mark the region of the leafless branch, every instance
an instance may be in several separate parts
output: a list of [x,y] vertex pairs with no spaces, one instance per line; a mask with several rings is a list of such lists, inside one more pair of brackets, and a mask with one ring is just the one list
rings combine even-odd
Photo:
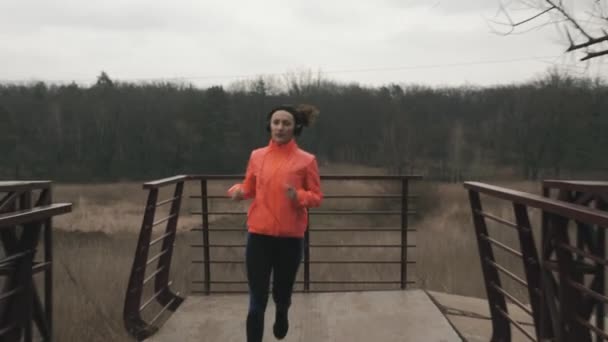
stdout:
[[608,49],[606,50],[595,52],[590,52],[583,58],[580,60],[583,61],[587,60],[601,56],[608,55]]
[[[503,22],[491,21],[495,24],[510,27],[504,35],[521,34],[521,28],[528,28],[531,22],[538,22],[540,18],[546,15],[550,20],[546,23],[527,30],[527,32],[552,24],[557,24],[556,27],[568,41],[567,53],[578,50],[584,50],[584,55],[581,61],[587,60],[608,54],[603,48],[608,40],[608,1],[602,0],[590,0],[588,10],[582,11],[575,11],[575,7],[570,8],[565,0],[514,0],[512,1],[500,1],[500,9],[496,16],[502,16]],[[524,19],[518,18],[514,20],[512,13],[520,10],[515,3],[527,10],[535,10],[531,15],[527,15]],[[581,19],[581,13],[585,14]]]
[[560,6],[556,5],[553,0],[545,0],[546,2],[555,7],[556,7],[559,12],[572,23],[572,25],[580,31],[583,35],[589,39],[593,39],[592,38],[578,23],[565,9],[561,4],[561,0],[560,2]]
[[541,16],[554,9],[558,9],[556,8],[558,7],[552,6],[541,12],[531,17],[517,23],[513,23],[513,26],[520,26],[533,20]]
[[568,48],[567,52],[573,51],[576,50],[600,43],[606,41],[608,41],[608,34],[605,33],[605,31],[604,30],[605,35],[605,36],[598,38],[592,38],[587,41],[588,42],[577,44],[573,44],[572,40],[571,43],[572,45]]
[[[523,31],[515,32],[516,28],[524,24],[540,17],[555,8],[551,7],[544,10],[538,13],[532,17],[516,23],[514,21],[510,15],[503,2],[500,2],[499,9],[494,17],[497,17],[501,15],[505,17],[506,21],[502,21],[491,19],[486,19],[486,21],[490,23],[508,28],[507,32],[500,32],[490,25],[488,25],[490,30],[492,30],[493,33],[506,36],[508,35],[517,34],[518,35],[523,34],[540,29],[546,26],[563,22],[567,21],[566,19],[554,20],[550,20],[547,22],[527,29]],[[532,6],[523,0],[520,0],[527,6]]]

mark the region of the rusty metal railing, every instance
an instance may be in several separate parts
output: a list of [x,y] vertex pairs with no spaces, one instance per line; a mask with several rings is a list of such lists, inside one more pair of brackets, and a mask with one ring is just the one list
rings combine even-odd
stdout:
[[[548,215],[544,215],[542,227],[543,240],[542,259],[545,266],[544,279],[548,289],[547,301],[549,305],[545,308],[550,311],[544,314],[548,317],[552,314],[559,318],[556,335],[576,337],[576,341],[591,342],[594,333],[596,342],[608,339],[605,329],[605,278],[606,250],[605,227],[583,222],[576,222],[575,233],[564,234],[564,230],[572,231],[564,220],[557,220]],[[546,180],[542,182],[543,196],[600,210],[604,212],[608,211],[608,182],[589,181]],[[559,273],[568,275],[573,278],[567,281],[568,286],[560,286],[562,280]],[[561,298],[568,298],[566,306],[560,309]]]
[[[171,283],[168,278],[184,184],[188,181],[200,182],[200,194],[189,197],[200,202],[200,210],[191,213],[201,217],[200,226],[193,228],[193,232],[200,232],[201,243],[193,243],[192,247],[200,250],[200,259],[193,260],[194,265],[201,265],[203,278],[192,281],[194,285],[203,285],[203,291],[195,290],[191,293],[243,293],[247,290],[226,291],[213,289],[217,285],[247,284],[244,279],[214,279],[211,265],[244,265],[244,260],[226,260],[212,259],[212,251],[245,247],[244,241],[237,243],[211,243],[213,234],[220,232],[246,232],[246,227],[223,227],[211,226],[210,216],[216,215],[229,216],[245,216],[247,212],[241,211],[210,210],[210,200],[229,200],[224,192],[211,195],[209,185],[210,181],[242,181],[243,175],[185,175],[160,180],[144,184],[144,189],[149,191],[148,199],[126,296],[123,315],[126,327],[130,334],[138,339],[143,339],[155,333],[159,329],[155,322],[165,310],[175,311],[183,300],[169,289]],[[399,183],[398,193],[352,194],[324,194],[324,199],[391,199],[399,201],[396,210],[324,210],[323,207],[309,211],[309,216],[326,215],[369,215],[398,217],[400,224],[393,227],[317,227],[309,225],[305,237],[305,247],[303,261],[303,280],[296,283],[303,285],[303,292],[326,292],[316,290],[310,286],[320,284],[326,285],[373,284],[397,286],[398,290],[416,282],[408,278],[408,266],[416,263],[408,258],[408,249],[417,247],[408,242],[408,233],[415,231],[409,228],[409,216],[416,214],[409,201],[413,196],[409,194],[409,181],[422,178],[418,176],[321,176],[322,181],[390,181]],[[329,265],[360,264],[389,264],[399,266],[398,279],[383,279],[326,281],[311,279],[311,267],[324,264]],[[399,260],[311,260],[311,250],[324,248],[375,249],[399,249]],[[370,232],[399,232],[398,242],[392,244],[314,244],[311,234],[322,234],[331,232],[337,233]],[[142,318],[142,311],[155,300],[160,301],[163,308],[152,320],[147,321]],[[157,203],[158,189],[169,186],[175,186],[174,197]],[[156,206],[172,204],[170,216],[154,221]],[[142,304],[145,284],[155,278],[154,294]],[[153,226],[166,222],[165,233],[153,241],[151,239]],[[163,242],[162,254],[149,258],[149,245]],[[157,259],[156,267],[146,278],[146,268]],[[166,297],[159,299],[162,294]]]
[[[142,187],[149,191],[142,224],[126,293],[123,314],[124,323],[128,332],[138,340],[142,340],[154,334],[159,328],[154,324],[167,310],[175,311],[183,301],[179,294],[171,291],[172,282],[169,278],[174,245],[184,185],[188,176],[177,176],[171,178],[145,183]],[[161,308],[150,321],[144,320],[142,313],[151,308],[154,302],[160,303]],[[172,198],[159,200],[159,189],[170,186],[175,186]],[[170,211],[168,216],[156,219],[157,208],[170,204]],[[153,229],[164,224],[165,229],[163,234],[152,240]],[[145,287],[153,283],[153,294],[148,298],[143,298]],[[162,245],[160,252],[152,256],[149,255],[150,248],[158,244]],[[156,262],[156,266],[151,265]]]
[[[389,227],[354,228],[350,227],[316,227],[309,224],[305,234],[303,265],[303,279],[295,283],[303,285],[303,289],[294,292],[334,292],[338,290],[319,290],[311,289],[311,285],[395,285],[404,290],[409,284],[415,284],[414,280],[408,280],[408,266],[417,263],[408,259],[408,250],[417,246],[408,242],[408,232],[415,232],[409,228],[408,217],[416,213],[410,209],[410,199],[415,196],[409,195],[409,181],[422,178],[418,176],[376,176],[322,175],[320,181],[383,181],[399,183],[399,193],[345,194],[325,194],[323,199],[391,199],[399,201],[399,208],[395,210],[324,210],[322,204],[321,208],[309,210],[309,216],[330,215],[336,216],[349,215],[395,216],[400,218],[399,226]],[[221,181],[242,179],[242,176],[220,176],[198,175],[188,177],[201,182],[201,196],[191,196],[201,201],[201,211],[196,211],[191,214],[202,216],[202,225],[192,230],[201,232],[202,243],[190,245],[194,248],[202,248],[202,258],[193,260],[193,264],[200,264],[203,268],[203,279],[193,281],[193,285],[203,285],[203,290],[192,292],[201,294],[222,293],[245,293],[247,290],[214,290],[212,285],[227,285],[246,284],[245,279],[213,279],[211,273],[211,265],[218,264],[243,265],[245,260],[212,260],[211,255],[212,249],[229,248],[246,248],[244,242],[236,244],[210,244],[210,234],[214,232],[245,232],[247,227],[211,227],[209,222],[212,215],[221,215],[225,216],[246,215],[245,211],[209,211],[209,199],[221,199],[228,200],[225,194],[208,194],[208,184],[210,180]],[[311,266],[316,265],[399,265],[399,279],[337,280],[311,280]],[[311,260],[311,249],[338,248],[356,249],[360,251],[367,249],[399,249],[401,258],[393,260]],[[392,244],[315,244],[310,234],[339,233],[354,233],[368,232],[400,232],[400,240]],[[340,291],[352,291],[349,289],[340,289]]]
[[[593,251],[584,252],[570,245],[568,235],[568,222],[574,222],[580,226],[588,225],[604,229],[608,226],[608,214],[604,212],[576,204],[486,184],[467,181],[464,186],[468,190],[481,261],[482,269],[492,320],[493,332],[492,341],[511,341],[511,326],[515,326],[524,336],[533,341],[588,341],[589,331],[593,331],[605,340],[606,336],[601,328],[593,326],[578,316],[577,305],[585,305],[588,311],[593,305],[583,297],[592,297],[605,303],[608,301],[603,295],[586,287],[574,265],[571,253],[575,253],[605,266],[608,261]],[[540,209],[542,214],[542,226],[553,231],[551,242],[556,250],[557,257],[554,261],[544,257],[542,264],[534,240],[534,233],[529,213],[530,209]],[[482,209],[481,195],[509,202],[513,206],[515,223],[488,212]],[[518,235],[519,247],[510,246],[489,236],[487,226],[487,219],[515,229]],[[504,266],[497,263],[494,254],[495,247],[522,260],[525,280]],[[527,289],[529,305],[519,300],[500,285],[503,276],[511,279]],[[507,305],[507,300],[532,317],[534,331],[530,331],[510,315]],[[551,272],[556,272],[559,284],[552,279]],[[546,246],[549,242],[543,241],[542,245]]]
[[[51,183],[47,181],[16,181],[12,182],[0,182],[0,237],[3,257],[0,261],[0,275],[3,279],[3,288],[0,294],[0,341],[32,341],[34,334],[32,321],[41,339],[45,341],[53,341],[52,324],[53,320],[52,281],[52,217],[70,212],[72,205],[68,203],[52,204]],[[42,301],[36,289],[33,275],[40,272],[44,273],[44,296]],[[43,239],[44,258],[41,262],[35,259],[41,234]]]

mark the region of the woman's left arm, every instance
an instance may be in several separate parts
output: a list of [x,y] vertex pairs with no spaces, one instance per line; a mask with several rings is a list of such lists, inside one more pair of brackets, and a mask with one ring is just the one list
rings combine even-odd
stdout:
[[303,207],[316,207],[320,206],[323,198],[323,194],[321,190],[319,172],[317,163],[316,158],[314,158],[309,164],[306,169],[306,173],[304,185],[304,189],[297,189],[297,193],[296,200],[299,205]]

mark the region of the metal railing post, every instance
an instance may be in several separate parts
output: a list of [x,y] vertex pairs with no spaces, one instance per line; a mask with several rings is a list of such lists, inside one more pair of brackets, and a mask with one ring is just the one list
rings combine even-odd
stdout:
[[310,216],[311,215],[307,214],[308,222],[307,227],[305,232],[304,243],[304,292],[309,292],[310,290],[310,236],[309,232],[310,226]]
[[203,242],[204,264],[204,291],[206,295],[209,295],[211,291],[211,282],[210,259],[210,244],[209,235],[208,194],[208,186],[206,179],[201,179],[201,196],[202,218],[202,227]]
[[402,182],[401,207],[401,259],[400,257],[401,265],[401,289],[405,289],[407,286],[407,273],[408,255],[407,251],[408,241],[408,179],[403,177]]
[[171,203],[170,218],[167,222],[165,233],[165,237],[162,242],[161,252],[162,254],[158,261],[157,269],[161,270],[156,277],[154,283],[155,293],[160,293],[156,300],[163,306],[169,305],[168,310],[174,310],[183,302],[183,298],[172,292],[169,287],[170,282],[169,280],[171,263],[177,231],[177,225],[181,206],[181,202],[184,184],[184,180],[175,185],[173,200]]
[[489,265],[496,263],[492,248],[489,242],[482,237],[488,237],[488,231],[484,217],[480,214],[482,210],[481,202],[479,193],[473,190],[469,190],[469,196],[479,252],[482,272],[487,293],[489,307],[492,318],[493,333],[491,341],[495,342],[502,341],[511,341],[511,335],[510,322],[500,312],[508,313],[505,297],[494,288],[496,287],[502,288],[502,286],[497,269]]
[[126,294],[123,316],[125,327],[131,335],[142,339],[153,334],[157,329],[148,325],[141,317],[140,308],[143,291],[143,282],[145,277],[148,254],[157,202],[159,192],[157,188],[151,188],[149,193],[145,209],[142,225],[136,250]]

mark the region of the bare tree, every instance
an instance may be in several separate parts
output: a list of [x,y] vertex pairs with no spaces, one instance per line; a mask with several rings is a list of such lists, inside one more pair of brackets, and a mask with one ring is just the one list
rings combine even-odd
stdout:
[[537,24],[533,28],[554,24],[567,38],[569,45],[566,52],[579,51],[583,53],[580,61],[584,61],[603,56],[608,54],[608,0],[501,0],[499,15],[507,20],[494,23],[508,26],[507,35],[519,30],[525,30],[533,23]]

